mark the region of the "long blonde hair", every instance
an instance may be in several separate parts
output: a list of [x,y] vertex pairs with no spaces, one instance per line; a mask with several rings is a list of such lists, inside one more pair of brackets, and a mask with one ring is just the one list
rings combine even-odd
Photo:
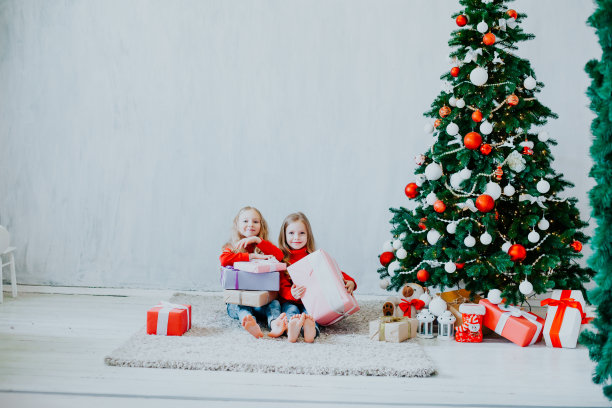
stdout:
[[[245,211],[252,210],[256,212],[260,219],[260,230],[257,236],[263,240],[268,240],[268,228],[267,223],[263,217],[260,211],[254,207],[250,206],[245,206],[239,210],[233,221],[230,235],[230,239],[222,246],[225,248],[230,247],[233,252],[248,252],[244,249],[237,250],[236,246],[237,242],[244,238],[246,238],[238,231],[238,222],[241,214]],[[254,248],[256,252],[260,252],[258,248]]]
[[279,249],[281,249],[284,255],[283,262],[289,263],[291,253],[291,249],[286,240],[286,230],[289,224],[300,221],[306,226],[307,236],[306,247],[309,254],[315,251],[316,249],[315,241],[310,223],[306,216],[300,212],[296,212],[287,216],[283,222],[280,231],[278,241],[279,245]]

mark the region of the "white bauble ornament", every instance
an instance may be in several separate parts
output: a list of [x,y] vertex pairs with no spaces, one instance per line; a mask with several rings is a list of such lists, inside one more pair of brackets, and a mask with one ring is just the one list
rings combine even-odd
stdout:
[[540,237],[539,233],[537,231],[533,230],[528,234],[528,239],[531,243],[535,243],[539,241]]
[[402,247],[402,243],[401,240],[397,239],[399,240],[394,240],[392,246],[393,244],[393,248],[396,250]]
[[538,135],[538,139],[543,142],[545,142],[549,140],[549,135],[547,131],[540,131]]
[[480,242],[485,245],[487,245],[491,244],[493,238],[492,237],[487,231],[480,236]]
[[393,252],[393,246],[392,241],[385,241],[385,243],[383,245],[382,252]]
[[397,250],[395,256],[399,259],[404,259],[406,258],[408,254],[406,250],[403,248],[401,248]]
[[390,284],[390,280],[387,278],[383,278],[380,282],[379,284],[381,288],[381,289],[386,290]]
[[425,200],[428,205],[433,205],[438,199],[435,193],[432,191],[427,195]]
[[498,184],[494,182],[490,182],[486,184],[485,193],[492,197],[495,201],[496,200],[501,196],[502,190],[499,184]]
[[453,96],[452,95],[449,99],[449,105],[453,107],[457,106],[456,105],[456,103],[457,99]]
[[443,171],[441,166],[437,163],[433,162],[426,167],[425,172],[426,178],[429,180],[437,180],[443,175]]
[[458,225],[454,222],[452,222],[447,225],[446,229],[449,234],[455,234],[457,226]]
[[456,271],[456,266],[454,262],[450,261],[446,262],[448,263],[445,263],[444,268],[447,273],[452,273]]
[[490,123],[486,121],[484,122],[482,122],[479,128],[481,133],[485,135],[489,135],[493,130],[493,125]]
[[453,173],[450,178],[450,183],[452,188],[456,190],[461,188],[461,184],[464,180],[460,175],[459,173]]
[[542,179],[537,183],[536,187],[538,191],[539,192],[543,194],[548,192],[550,189],[550,185],[547,181]]
[[493,304],[500,304],[502,301],[501,295],[501,291],[498,289],[490,289],[487,295],[487,299]]
[[424,302],[424,306],[427,307],[430,303],[432,299],[427,293],[423,293],[423,294],[419,296],[419,300],[420,300]]
[[393,277],[395,274],[396,270],[400,268],[400,263],[397,261],[393,261],[388,265],[387,270],[390,276]]
[[459,128],[457,124],[453,122],[452,122],[447,125],[446,130],[447,134],[453,136],[458,134],[459,130]]
[[488,79],[488,75],[487,71],[483,68],[481,67],[477,67],[472,70],[470,74],[470,80],[473,84],[477,86],[481,86],[485,84],[486,83]]
[[503,190],[504,195],[508,196],[509,197],[515,194],[516,190],[515,189],[512,185],[509,184],[505,186]]
[[433,229],[431,230],[429,230],[427,234],[427,240],[431,245],[435,245],[441,236],[441,235],[437,230]]
[[526,279],[519,285],[519,290],[522,294],[527,295],[533,292],[533,285]]
[[476,241],[474,237],[470,235],[468,235],[464,240],[464,245],[467,247],[473,247],[476,243]]
[[476,29],[481,33],[486,33],[488,30],[488,25],[486,22],[482,21],[483,22],[478,23]]
[[517,26],[516,20],[513,18],[509,18],[511,19],[507,19],[506,22],[508,28],[513,29]]
[[407,233],[406,232],[402,232],[399,236],[399,239],[403,241],[407,236]]
[[422,186],[422,185],[426,179],[426,176],[423,174],[418,174],[416,175],[415,176],[415,182],[419,187]]
[[436,316],[439,316],[447,310],[447,303],[441,298],[437,296],[430,301],[428,308],[430,312]]
[[523,84],[526,89],[531,90],[535,88],[537,84],[535,79],[531,76],[529,76],[524,80]]
[[537,225],[539,229],[544,231],[548,229],[550,225],[549,221],[547,220],[543,217],[538,223]]
[[503,252],[507,253],[510,248],[513,245],[509,242],[505,242],[502,246],[501,248]]
[[464,168],[459,172],[459,176],[464,180],[466,180],[470,178],[472,174],[472,171],[467,168]]
[[428,133],[433,133],[434,129],[434,128],[433,124],[429,123],[426,123],[424,127],[424,132],[430,134]]
[[456,107],[461,109],[465,107],[465,101],[462,99],[457,99],[456,102]]

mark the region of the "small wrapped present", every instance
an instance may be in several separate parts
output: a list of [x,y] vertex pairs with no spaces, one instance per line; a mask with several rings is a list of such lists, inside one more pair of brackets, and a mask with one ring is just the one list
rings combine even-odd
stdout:
[[279,287],[280,277],[279,272],[254,273],[250,272],[242,271],[229,266],[221,268],[221,284],[224,289],[249,290],[278,291]]
[[353,295],[347,292],[344,283],[342,273],[335,261],[324,250],[317,250],[288,267],[288,271],[295,285],[302,285],[306,287],[306,291],[301,299],[308,313],[321,325],[325,326],[330,325],[359,310],[357,302]]
[[491,303],[488,299],[482,299],[478,302],[486,308],[483,324],[487,327],[503,337],[522,347],[534,344],[541,340],[545,320],[542,318],[532,313],[524,311],[514,306],[499,304],[499,305]]
[[470,300],[470,291],[463,289],[458,290],[450,291],[437,294],[447,303],[448,308],[455,317],[457,326],[461,326],[463,322],[462,319],[462,315],[459,309],[461,304],[466,303],[475,302],[475,303],[479,302],[481,298],[478,295],[474,296],[474,300]]
[[261,273],[278,271],[282,271],[286,270],[286,263],[277,262],[276,260],[260,260],[262,259],[245,262],[235,262],[233,266],[236,269],[243,271],[254,273]]
[[547,346],[552,347],[575,348],[580,330],[582,324],[587,323],[588,319],[585,314],[585,302],[581,291],[573,290],[554,290],[551,297],[541,301],[541,306],[548,306],[543,336]]
[[459,310],[462,314],[462,325],[456,328],[455,339],[458,342],[470,342],[474,343],[481,342],[483,338],[482,327],[483,318],[485,314],[485,307],[479,304],[463,303],[459,306]]
[[147,311],[147,334],[151,334],[173,336],[181,336],[191,328],[191,305],[174,304],[162,301],[157,305]]
[[237,290],[224,290],[223,294],[224,302],[227,303],[249,306],[258,307],[266,305],[277,298],[277,292],[271,291],[259,291]]
[[416,318],[383,316],[376,320],[370,322],[369,327],[370,339],[379,341],[396,342],[401,342],[416,336],[418,327],[418,321]]

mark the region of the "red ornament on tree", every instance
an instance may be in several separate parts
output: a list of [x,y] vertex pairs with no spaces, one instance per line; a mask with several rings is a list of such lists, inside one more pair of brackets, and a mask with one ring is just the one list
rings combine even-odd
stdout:
[[465,265],[465,263],[455,263],[457,269],[463,269]]
[[459,15],[456,19],[456,24],[460,27],[462,27],[466,25],[468,21],[466,16],[464,15]]
[[427,270],[423,269],[422,269],[417,272],[417,279],[421,282],[426,282],[429,278],[429,273]]
[[460,69],[459,67],[453,67],[450,71],[451,76],[456,77],[459,75]]
[[571,245],[575,252],[579,252],[581,251],[583,246],[581,242],[577,241],[573,241]]
[[380,256],[380,261],[381,265],[386,267],[393,259],[394,258],[394,254],[391,252],[383,252]]
[[425,223],[427,220],[427,218],[425,217],[423,218],[421,218],[419,223],[418,225],[421,230],[425,230],[427,228],[425,224]]
[[511,18],[512,18],[516,19],[518,15],[516,11],[513,9],[511,9],[506,12]]
[[513,95],[508,96],[507,101],[507,103],[511,106],[515,106],[519,103],[519,99],[516,95],[512,94]]
[[446,207],[445,203],[441,200],[438,200],[434,203],[433,207],[435,211],[439,213],[443,213],[445,211]]
[[474,150],[478,149],[482,142],[482,138],[480,134],[476,132],[470,132],[465,135],[464,140],[464,144],[467,149]]
[[441,123],[441,119],[436,119],[434,122],[434,128],[437,128]]
[[519,244],[514,244],[509,248],[508,253],[510,256],[512,261],[517,262],[523,261],[526,257],[527,253],[525,247]]
[[489,144],[483,144],[480,148],[480,152],[484,155],[488,155],[491,153],[492,149],[491,145]]
[[415,198],[418,194],[418,187],[416,183],[410,183],[406,185],[405,189],[405,193],[407,197],[411,199]]
[[498,168],[495,171],[495,175],[497,180],[501,180],[503,175],[503,170],[501,165],[496,167]]
[[471,116],[473,121],[476,122],[481,122],[483,117],[483,116],[480,110],[477,110],[473,112]]
[[447,106],[443,106],[439,111],[439,115],[443,118],[447,116],[451,113],[451,109]]
[[495,35],[491,33],[488,33],[483,36],[483,43],[488,46],[489,46],[494,44],[496,40]]
[[475,205],[478,210],[484,213],[491,211],[494,207],[495,203],[494,199],[489,195],[485,194],[481,194],[476,200]]

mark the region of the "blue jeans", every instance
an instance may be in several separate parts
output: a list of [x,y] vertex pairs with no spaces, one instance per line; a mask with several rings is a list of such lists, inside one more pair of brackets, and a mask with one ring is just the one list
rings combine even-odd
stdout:
[[[292,316],[304,313],[308,314],[303,304],[298,305],[288,302],[286,302],[281,305],[281,312],[286,313],[287,321],[289,322]],[[315,322],[316,336],[318,336],[320,332],[319,324]],[[302,332],[303,335],[303,329]]]
[[281,313],[281,307],[278,300],[273,300],[272,302],[264,306],[256,307],[232,304],[227,304],[227,312],[230,317],[234,319],[238,319],[241,324],[245,316],[250,315],[261,320],[266,319],[268,329],[270,326],[271,322],[277,318]]

